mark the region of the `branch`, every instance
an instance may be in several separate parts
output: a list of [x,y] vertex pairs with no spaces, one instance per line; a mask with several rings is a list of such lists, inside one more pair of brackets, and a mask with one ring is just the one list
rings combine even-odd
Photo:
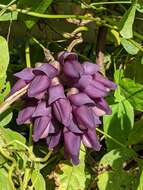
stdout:
[[100,67],[101,71],[103,74],[104,75],[105,75],[104,60],[104,51],[106,39],[107,29],[105,26],[100,26],[102,27],[99,27],[97,38],[96,53],[96,62]]
[[29,86],[30,85],[26,85],[26,86],[15,93],[7,98],[1,105],[0,103],[0,114],[7,110],[12,103],[13,103],[26,93]]

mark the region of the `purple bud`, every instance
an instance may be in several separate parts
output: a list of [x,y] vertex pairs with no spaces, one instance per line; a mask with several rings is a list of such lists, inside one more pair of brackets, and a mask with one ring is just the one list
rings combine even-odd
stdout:
[[11,90],[8,96],[9,96],[13,94],[27,85],[25,81],[23,79],[19,79],[14,85]]
[[59,73],[57,69],[51,65],[46,63],[44,64],[41,65],[41,66],[34,69],[33,72],[35,75],[40,75],[44,74],[50,79],[51,79],[58,75]]
[[117,87],[117,85],[113,82],[109,80],[99,73],[96,73],[94,76],[94,80],[101,83],[102,84],[106,87],[110,89],[111,89],[115,90]]
[[29,87],[28,92],[28,96],[30,97],[34,97],[40,94],[41,92],[46,91],[47,87],[48,88],[50,84],[50,82],[47,76],[45,75],[37,75],[32,81]]
[[35,112],[34,110],[34,114],[31,116],[33,117],[48,116],[50,117],[51,115],[51,107],[48,107],[46,103],[46,101],[41,101],[37,106]]
[[89,96],[84,93],[76,93],[78,94],[73,94],[69,96],[68,97],[71,103],[76,106],[88,105],[92,106],[96,104],[94,102],[91,98],[87,97]]
[[99,65],[89,62],[84,62],[82,65],[84,69],[84,74],[91,75],[92,75],[98,72],[100,69]]
[[64,146],[65,154],[65,158],[71,158],[72,162],[72,163],[76,165],[79,164],[79,155],[81,140],[81,136],[71,132],[65,128],[64,131]]
[[79,129],[77,121],[76,121],[74,117],[71,121],[69,126],[66,126],[68,130],[69,129],[71,132],[81,134],[84,132]]
[[84,145],[90,148],[92,148],[97,151],[100,151],[101,145],[100,144],[97,136],[95,130],[88,129],[86,133],[84,133],[82,137],[82,141]]
[[78,57],[76,53],[72,52],[69,52],[63,51],[59,53],[58,58],[58,59],[61,64],[65,64],[63,63],[67,60],[71,61],[70,60],[72,61],[73,60],[78,60]]
[[35,118],[34,124],[33,135],[33,141],[37,142],[39,139],[46,138],[48,136],[49,130],[49,124],[51,119],[52,118],[47,116],[43,116],[41,117]]
[[30,99],[25,106],[26,107],[22,109],[19,113],[16,122],[17,120],[17,124],[20,125],[26,123],[30,121],[34,112],[36,108],[36,103],[37,105],[36,101],[32,100],[31,101],[30,103]]
[[49,105],[56,101],[57,100],[61,98],[66,98],[64,93],[64,89],[62,85],[58,84],[60,85],[56,85],[49,88],[49,96],[48,103]]
[[56,119],[61,123],[66,126],[69,126],[72,118],[71,111],[72,113],[72,109],[69,101],[70,100],[61,98],[59,99],[52,104],[53,112]]
[[99,124],[101,124],[101,121],[100,121],[98,116],[96,116],[92,109],[90,107],[84,106],[80,106],[82,107],[79,107],[75,109],[74,110],[74,114],[77,119],[78,123],[79,123],[79,127],[85,129],[90,128],[95,129],[95,127]]
[[97,98],[99,99],[95,99],[96,106],[95,106],[92,108],[96,115],[101,116],[106,114],[110,115],[112,112],[112,111],[106,101],[102,98]]
[[61,138],[62,132],[60,129],[59,132],[49,135],[46,140],[47,144],[49,149],[53,149],[55,147],[59,144]]
[[31,81],[34,77],[34,75],[32,71],[34,70],[31,68],[26,68],[24,69],[23,70],[19,72],[14,74],[14,76],[18,77],[17,78],[25,80],[27,82]]

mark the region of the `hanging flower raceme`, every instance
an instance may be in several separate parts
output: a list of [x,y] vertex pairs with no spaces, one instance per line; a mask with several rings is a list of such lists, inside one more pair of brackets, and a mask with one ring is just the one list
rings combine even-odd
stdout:
[[33,127],[33,141],[36,142],[44,138],[49,149],[53,149],[60,144],[64,146],[65,158],[71,160],[73,164],[79,164],[79,158],[80,146],[82,142],[87,147],[99,151],[101,147],[99,140],[96,134],[96,127],[101,124],[100,117],[106,114],[111,114],[111,110],[104,98],[108,95],[110,91],[116,89],[116,84],[109,80],[101,74],[99,66],[93,63],[89,62],[80,63],[77,54],[66,52],[61,52],[58,57],[58,61],[60,66],[59,70],[54,64],[48,63],[38,63],[39,67],[33,68],[27,68],[14,75],[18,80],[11,90],[10,96],[28,84],[28,90],[23,100],[25,101],[24,108],[18,113],[17,124],[32,123]]

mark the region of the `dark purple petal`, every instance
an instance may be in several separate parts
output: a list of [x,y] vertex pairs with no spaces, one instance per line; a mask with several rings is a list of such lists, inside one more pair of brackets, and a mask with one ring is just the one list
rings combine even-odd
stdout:
[[34,143],[35,141],[36,143],[39,139],[46,138],[48,136],[49,130],[49,123],[51,119],[52,118],[45,116],[41,117],[39,117],[35,119],[34,124],[33,135],[32,135]]
[[88,86],[89,86],[92,81],[92,76],[88,75],[82,75],[78,82],[77,86],[82,89],[84,89]]
[[103,85],[110,89],[114,89],[113,90],[117,88],[117,85],[113,82],[109,80],[99,73],[96,73],[94,76],[95,81],[102,83]]
[[51,65],[46,63],[42,64],[41,66],[34,69],[33,72],[35,75],[39,75],[44,74],[49,78],[51,79],[58,75],[59,73],[57,69]]
[[68,130],[74,133],[82,134],[84,132],[80,130],[78,126],[78,124],[74,118],[71,120],[71,121],[69,126],[65,126],[68,128],[66,129],[70,129]]
[[16,121],[18,125],[24,124],[25,123],[30,120],[36,108],[36,105],[30,105],[21,110],[18,114],[17,120]]
[[34,75],[32,71],[34,70],[31,68],[27,68],[23,69],[23,70],[19,72],[14,74],[14,76],[15,76],[20,79],[22,79],[28,82],[29,81],[31,81],[34,77]]
[[53,106],[53,112],[56,119],[61,123],[66,126],[69,126],[72,118],[71,111],[72,113],[72,108],[68,99],[61,99],[63,98],[59,99],[53,103],[52,108]]
[[50,82],[47,76],[45,75],[37,75],[32,81],[29,87],[28,92],[28,96],[30,97],[34,97],[38,95],[42,92],[46,90],[49,86]]
[[12,95],[13,94],[19,90],[26,86],[26,82],[22,79],[19,79],[14,85],[11,90],[8,96]]
[[100,144],[97,136],[95,130],[88,129],[86,133],[82,136],[82,141],[84,145],[90,148],[92,148],[97,151],[100,151],[101,147],[101,145]]
[[104,97],[108,95],[108,89],[104,87],[101,83],[94,81],[92,81],[84,90],[84,91],[89,97],[94,98],[99,98]]
[[53,117],[50,122],[49,125],[49,134],[51,134],[58,133],[60,129],[59,122]]
[[109,106],[107,102],[102,98],[97,98],[99,99],[94,99],[94,100],[96,104],[96,106],[92,108],[96,115],[101,116],[106,114],[110,115],[112,112],[112,111]]
[[66,158],[70,157],[72,161],[72,163],[76,165],[79,164],[79,154],[81,142],[81,136],[71,132],[69,130],[65,129],[64,132],[64,144],[65,156]]
[[59,132],[51,135],[46,139],[47,144],[49,149],[52,149],[58,145],[60,141],[62,133],[61,129]]
[[47,116],[51,117],[51,107],[48,107],[46,103],[46,101],[43,101],[38,104],[34,113],[32,116],[32,117]]
[[57,86],[53,86],[49,88],[49,101],[48,99],[49,106],[51,104],[60,98],[66,98],[64,93],[64,89],[62,85],[55,85]]
[[79,107],[75,109],[74,110],[74,114],[77,119],[80,128],[83,127],[83,129],[91,128],[93,129],[99,124],[101,124],[101,121],[100,121],[98,116],[96,116],[92,109],[86,106],[82,106],[80,107]]
[[76,53],[63,51],[59,53],[58,58],[59,62],[62,64],[64,64],[65,61],[70,60],[68,61],[78,60],[78,57]]
[[96,73],[96,72],[100,70],[100,69],[99,65],[89,62],[84,62],[82,65],[84,69],[84,74],[92,75]]
[[75,78],[79,78],[82,73],[83,73],[83,69],[81,65],[78,61],[72,60],[74,61],[71,60],[67,60],[69,61],[65,61],[63,68],[65,75],[69,76],[67,77]]
[[73,94],[68,97],[71,103],[75,105],[75,106],[79,106],[87,104],[88,105],[95,105],[94,101],[90,98],[88,97],[89,96],[84,93],[76,93],[78,94]]

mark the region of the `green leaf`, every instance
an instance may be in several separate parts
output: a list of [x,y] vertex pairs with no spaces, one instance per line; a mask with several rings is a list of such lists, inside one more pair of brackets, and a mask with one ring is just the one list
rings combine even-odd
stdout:
[[[106,116],[103,117],[103,124],[104,130],[105,132],[113,137],[120,142],[124,144],[128,143],[127,142],[127,138],[130,132],[133,127],[134,121],[134,113],[133,108],[130,103],[126,100],[125,100],[113,105],[111,105],[112,113],[112,115]],[[109,151],[116,148],[119,148],[120,146],[112,141],[111,139],[107,138],[106,141],[107,146],[108,150]]]
[[88,172],[86,174],[85,165],[85,153],[84,151],[80,151],[80,164],[76,166],[73,166],[69,161],[65,161],[58,164],[54,172],[54,178],[56,182],[56,185],[58,182],[58,186],[57,190],[72,190],[79,189],[84,190],[88,189],[88,183],[90,179],[90,176]]
[[0,21],[4,21],[17,20],[18,12],[14,11],[16,12],[12,11],[14,12],[5,13],[1,16],[0,17]]
[[143,172],[142,170],[140,177],[139,183],[137,189],[138,190],[142,190],[143,188]]
[[0,117],[0,127],[6,126],[11,120],[13,115],[12,111],[9,109],[8,110],[1,114]]
[[39,170],[33,170],[31,178],[32,182],[32,184],[35,190],[46,190],[46,186],[45,181],[42,175]]
[[137,123],[136,121],[134,127],[130,134],[128,138],[128,144],[136,144],[142,141],[143,141],[143,119],[140,120],[137,121]]
[[136,42],[132,43],[134,42],[131,40],[130,41],[124,38],[121,38],[121,43],[124,48],[129,54],[134,55],[138,53],[140,49],[139,47],[141,45]]
[[132,189],[133,185],[132,187],[132,182],[133,178],[126,172],[124,171],[120,171],[116,170],[118,171],[107,171],[103,173],[98,176],[98,186],[99,190],[127,190]]
[[11,185],[9,181],[7,172],[2,168],[0,168],[0,190],[12,190],[12,189]]
[[120,33],[122,37],[128,39],[133,37],[133,25],[135,17],[136,9],[136,2],[134,2],[131,7],[127,10],[122,19],[120,23],[119,29],[120,27]]
[[[51,4],[53,0],[38,0],[34,1],[34,2],[33,4],[33,0],[19,0],[18,7],[21,8],[25,9],[29,11],[33,11],[39,13],[44,13],[50,5]],[[29,16],[26,16],[22,15],[19,17],[23,19],[21,20],[25,19],[25,21],[27,28],[31,29],[35,23],[36,23],[38,19],[37,18],[33,18]]]
[[143,111],[143,85],[139,84],[140,83],[135,83],[133,80],[129,79],[124,79],[120,81],[120,85],[122,94],[126,97],[127,100],[131,103],[135,110],[142,111]]
[[[0,129],[0,133],[2,138],[6,144],[7,144],[16,140],[23,144],[27,143],[26,142],[26,139],[20,134],[17,132],[13,131],[10,129],[1,127]],[[15,143],[12,144],[14,148],[19,149],[23,149],[23,146],[19,144]]]
[[142,13],[143,13],[143,1],[141,0],[139,0],[137,4],[137,10]]
[[108,167],[112,168],[113,170],[117,170],[121,169],[119,170],[123,169],[123,165],[125,161],[126,162],[136,156],[136,154],[132,149],[124,148],[117,148],[119,149],[115,149],[105,154],[102,158],[99,164],[99,167],[107,168]]
[[0,53],[1,51],[0,60],[0,91],[1,91],[5,82],[6,76],[6,72],[8,67],[9,61],[9,56],[8,45],[6,39],[1,36],[0,37]]

